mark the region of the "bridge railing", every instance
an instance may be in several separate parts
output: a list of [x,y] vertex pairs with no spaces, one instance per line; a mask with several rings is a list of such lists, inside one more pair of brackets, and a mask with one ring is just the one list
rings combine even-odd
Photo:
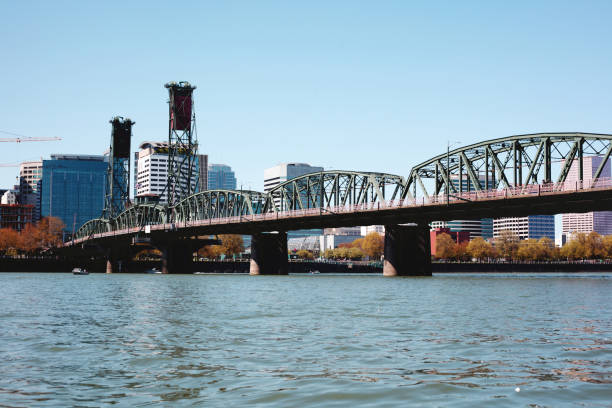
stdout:
[[[516,198],[540,195],[565,194],[569,192],[576,191],[612,188],[612,178],[600,178],[596,180],[572,181],[526,185],[493,190],[464,192],[447,196],[443,194],[427,197],[380,201],[360,204],[343,205],[321,208],[313,208],[258,214],[234,216],[192,221],[187,221],[175,223],[166,223],[147,226],[154,231],[167,230],[174,230],[178,228],[195,227],[208,225],[231,224],[247,222],[253,222],[302,217],[317,217],[359,212],[382,211],[387,209],[454,204],[464,202]],[[95,234],[88,239],[92,239],[142,232],[142,226]],[[87,240],[87,237],[73,241],[77,243]]]

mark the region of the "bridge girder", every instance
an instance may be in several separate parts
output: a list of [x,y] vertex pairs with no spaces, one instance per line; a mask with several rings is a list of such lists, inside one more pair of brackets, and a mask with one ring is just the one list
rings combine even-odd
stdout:
[[596,155],[603,159],[592,179],[597,180],[602,174],[604,167],[612,152],[612,135],[588,133],[537,133],[498,138],[462,147],[434,157],[412,168],[407,179],[397,175],[382,173],[332,170],[306,174],[279,184],[267,192],[228,190],[208,190],[193,194],[171,207],[154,204],[141,204],[132,206],[111,220],[101,219],[92,220],[83,225],[76,234],[76,238],[85,238],[97,233],[171,222],[184,223],[222,218],[318,208],[334,212],[332,208],[376,204],[383,206],[390,200],[416,200],[420,197],[428,198],[445,194],[447,189],[450,195],[473,191],[491,190],[539,183],[565,182],[573,162],[578,163],[578,180],[584,180],[584,157]]
[[602,162],[592,179],[597,179],[601,176],[604,166],[612,151],[612,135],[602,134],[573,132],[571,133],[542,133],[518,135],[489,140],[455,149],[432,158],[413,167],[408,178],[402,198],[422,196],[426,198],[448,192],[452,195],[457,193],[515,187],[528,184],[559,182],[565,182],[574,161],[578,164],[578,179],[584,181],[584,156],[604,156]]

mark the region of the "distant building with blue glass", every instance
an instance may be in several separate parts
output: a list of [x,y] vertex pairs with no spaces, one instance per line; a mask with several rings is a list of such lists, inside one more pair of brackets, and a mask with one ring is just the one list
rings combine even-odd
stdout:
[[500,236],[503,231],[511,231],[520,239],[539,239],[545,237],[555,241],[555,230],[554,215],[531,215],[524,217],[509,217],[494,219],[493,222],[494,237],[496,238]]
[[41,206],[41,217],[53,216],[59,218],[65,223],[65,233],[72,233],[73,229],[77,230],[87,221],[101,216],[104,205],[106,178],[108,165],[103,156],[81,155],[71,155],[57,154],[51,156],[51,160],[43,160],[42,167]]
[[231,167],[223,164],[208,164],[208,172],[207,179],[208,190],[226,189],[227,190],[235,190],[237,185],[235,174],[232,170]]

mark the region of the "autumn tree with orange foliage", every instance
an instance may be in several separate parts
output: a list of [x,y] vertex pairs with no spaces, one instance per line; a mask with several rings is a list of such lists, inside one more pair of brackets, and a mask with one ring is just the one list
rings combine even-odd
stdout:
[[435,240],[436,244],[436,250],[435,257],[443,259],[451,259],[455,257],[456,253],[457,245],[450,235],[446,233],[442,233],[437,235]]
[[372,232],[367,234],[363,240],[362,249],[365,254],[371,258],[379,258],[382,256],[384,248],[384,239],[378,232]]
[[65,226],[59,218],[55,217],[45,217],[36,224],[26,224],[24,230],[20,232],[7,228],[0,230],[0,251],[7,252],[10,248],[14,251],[18,250],[27,253],[33,253],[53,247],[59,246],[62,242],[62,231]]

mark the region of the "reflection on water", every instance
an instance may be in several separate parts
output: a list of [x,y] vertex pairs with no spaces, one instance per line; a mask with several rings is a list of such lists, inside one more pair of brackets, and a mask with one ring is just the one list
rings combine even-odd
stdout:
[[612,275],[507,275],[503,276],[447,275],[426,279],[390,279],[377,276],[302,276],[272,277],[226,276],[94,275],[79,277],[67,274],[1,274],[0,279],[0,406],[96,406],[112,404],[131,406],[167,405],[188,406],[218,406],[251,403],[267,406],[417,406],[424,405],[467,406],[502,402],[509,406],[558,406],[575,402],[598,406],[609,405],[612,379],[612,320],[610,316]]

